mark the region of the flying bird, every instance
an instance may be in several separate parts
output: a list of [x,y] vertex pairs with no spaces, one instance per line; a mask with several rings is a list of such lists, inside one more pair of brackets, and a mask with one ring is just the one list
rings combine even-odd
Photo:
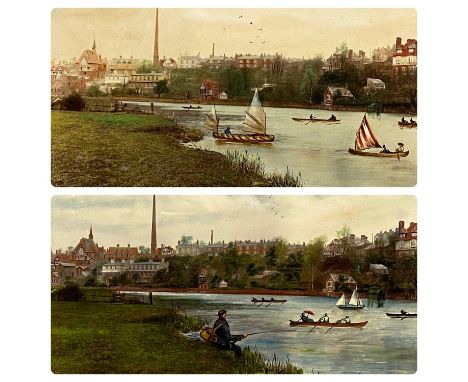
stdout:
[[261,43],[264,44],[266,42],[264,41]]
[[238,17],[241,18],[242,18],[242,14],[241,16]]
[[261,31],[262,31],[262,28],[257,29]]
[[249,23],[252,24],[252,22]]

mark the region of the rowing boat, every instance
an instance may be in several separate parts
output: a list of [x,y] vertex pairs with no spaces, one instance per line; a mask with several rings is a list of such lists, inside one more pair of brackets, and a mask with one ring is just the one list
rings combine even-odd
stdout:
[[277,300],[273,298],[269,299],[266,299],[262,297],[261,299],[258,299],[254,297],[253,296],[251,302],[256,303],[284,303],[288,301],[286,300]]
[[407,313],[403,314],[399,313],[386,313],[387,316],[393,318],[413,318],[417,317],[417,313]]
[[336,123],[340,122],[340,119],[334,119],[336,120],[331,119],[327,119],[313,118],[314,119],[306,118],[298,118],[292,117],[292,121],[293,120],[297,122],[301,122],[305,121],[312,122],[323,122]]
[[194,106],[183,106],[181,107],[188,110],[195,109],[202,109],[202,107],[200,106],[192,107]]
[[400,121],[399,120],[398,124],[400,127],[401,128],[416,128],[417,126],[417,122],[407,122],[403,123]]
[[344,322],[308,322],[289,320],[290,322],[290,326],[301,326],[334,327],[342,327],[340,328],[349,327],[353,327],[360,328],[365,326],[368,322],[369,321],[357,322],[346,323]]
[[376,152],[367,152],[350,148],[349,147],[348,152],[351,154],[363,156],[385,157],[393,157],[395,158],[400,157],[405,157],[409,155],[409,149],[408,151],[400,152],[390,152],[386,153]]

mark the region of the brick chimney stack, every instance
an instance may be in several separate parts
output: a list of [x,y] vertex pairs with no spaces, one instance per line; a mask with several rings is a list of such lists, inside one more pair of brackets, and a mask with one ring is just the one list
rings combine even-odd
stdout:
[[396,45],[397,49],[399,45],[400,46],[402,42],[402,41],[401,37],[397,37],[396,40]]

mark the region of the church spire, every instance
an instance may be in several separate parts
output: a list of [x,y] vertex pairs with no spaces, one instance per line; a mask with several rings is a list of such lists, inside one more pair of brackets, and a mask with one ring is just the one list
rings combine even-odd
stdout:
[[96,46],[95,37],[94,35],[94,40],[92,48],[92,50],[96,51],[94,50],[96,50]]
[[89,238],[91,240],[93,240],[92,223],[90,227]]
[[153,202],[152,221],[151,240],[151,255],[156,257],[157,253],[157,245],[156,226],[156,204],[155,195],[153,195]]

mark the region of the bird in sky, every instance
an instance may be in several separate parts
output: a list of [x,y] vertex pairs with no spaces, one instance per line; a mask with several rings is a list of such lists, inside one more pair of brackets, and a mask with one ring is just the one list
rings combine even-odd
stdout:
[[264,41],[261,43],[264,44],[266,42]]
[[261,31],[262,31],[262,28],[257,29]]
[[242,14],[241,16],[238,17],[241,18],[242,18]]
[[252,24],[252,22],[249,23]]

